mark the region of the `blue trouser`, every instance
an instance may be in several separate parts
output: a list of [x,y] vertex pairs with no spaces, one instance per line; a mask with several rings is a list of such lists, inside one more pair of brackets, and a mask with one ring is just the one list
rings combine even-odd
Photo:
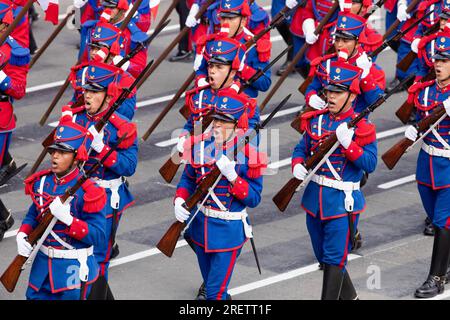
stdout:
[[388,30],[392,24],[396,21],[397,11],[397,6],[394,6],[393,12],[391,13],[386,10],[385,27],[386,29],[384,30]]
[[[348,217],[346,216],[334,219],[325,220],[321,220],[319,214],[315,217],[313,217],[309,214],[307,214],[306,222],[308,231],[310,236],[314,252],[317,259],[320,263],[337,266],[343,269],[346,267],[348,253],[351,249],[349,223]],[[354,230],[356,231],[359,218],[359,215],[351,215],[354,222]]]
[[[293,42],[294,56],[297,54],[305,43],[305,39],[304,38],[293,35]],[[306,57],[306,51],[305,53],[301,59],[299,61],[296,66],[297,67],[307,67],[309,64],[309,62]]]
[[12,132],[0,132],[0,167],[4,165],[3,160],[8,151],[11,140]]
[[[39,290],[40,291],[36,291],[29,286],[26,292],[26,296],[27,300],[80,300],[80,289],[75,289],[54,293],[53,294],[51,290],[49,278],[47,278],[42,285]],[[85,286],[83,296],[83,300],[86,300],[86,298],[89,294],[91,289],[92,284]]]
[[[406,72],[401,71],[400,69],[396,68],[396,76],[400,81],[412,74],[416,74],[418,72],[419,62],[417,58],[411,63],[411,64]],[[397,65],[411,50],[411,44],[408,42],[401,40],[398,48],[397,57]]]
[[434,190],[430,187],[418,183],[418,188],[422,203],[427,214],[435,227],[441,228],[450,229],[450,188],[446,188],[437,190]]
[[241,248],[236,250],[224,252],[220,252],[206,253],[203,247],[195,245],[196,253],[199,265],[205,285],[207,296],[207,300],[227,300],[228,296],[227,290],[233,271],[236,261],[240,254]]

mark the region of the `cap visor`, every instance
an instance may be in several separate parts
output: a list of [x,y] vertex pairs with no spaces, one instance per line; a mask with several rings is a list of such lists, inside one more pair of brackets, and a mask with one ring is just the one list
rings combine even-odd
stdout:
[[352,40],[357,40],[357,36],[354,35],[350,33],[341,31],[336,31],[332,36],[339,38],[347,39]]
[[236,122],[236,120],[229,115],[214,113],[211,117],[214,119],[223,121],[228,122]]
[[346,92],[350,90],[347,87],[333,84],[328,84],[324,89],[328,91],[337,92]]
[[82,85],[81,87],[86,90],[96,92],[100,92],[106,90],[106,89],[101,86],[97,84],[89,83]]
[[221,18],[233,18],[241,16],[241,14],[237,12],[220,12],[219,15]]
[[448,60],[450,59],[450,55],[439,53],[441,52],[439,52],[435,54],[430,58],[437,60]]

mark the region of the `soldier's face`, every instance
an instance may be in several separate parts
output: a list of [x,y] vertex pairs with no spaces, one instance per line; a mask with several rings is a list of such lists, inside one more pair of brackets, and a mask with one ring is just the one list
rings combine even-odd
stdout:
[[[356,95],[347,91],[339,92],[330,91],[326,91],[327,99],[328,103],[328,107],[331,113],[335,114],[339,112],[344,104],[346,104],[344,108],[343,108],[341,112],[343,113],[347,111],[351,108],[352,103],[355,99]],[[350,97],[347,96],[349,96],[350,93]],[[348,97],[348,101],[347,100]]]
[[51,168],[52,172],[58,176],[61,176],[65,174],[77,164],[77,161],[74,161],[75,155],[75,154],[71,152],[67,152],[59,150],[52,150],[50,151],[51,157]]
[[360,3],[352,2],[351,13],[359,15],[362,13],[362,3]]
[[[102,49],[95,47],[90,47],[90,60],[94,60],[96,56],[96,54]],[[109,54],[106,61],[102,60],[100,61],[103,62],[104,62],[108,64],[111,63],[113,58],[111,54]]]
[[356,40],[347,39],[338,37],[336,37],[334,44],[336,51],[346,50],[349,54],[350,56],[352,52],[353,52],[355,48],[357,43]]
[[209,83],[212,89],[216,90],[220,88],[220,87],[225,88],[231,85],[236,73],[234,70],[231,71],[227,80],[227,76],[231,67],[230,65],[226,65],[213,63],[209,63],[208,66],[208,73]]
[[450,60],[448,59],[446,60],[435,60],[434,64],[436,75],[436,79],[439,81],[448,81],[448,80],[450,77]]
[[239,34],[242,30],[245,25],[246,25],[247,19],[246,17],[240,17],[238,16],[230,18],[226,17],[221,17],[220,19],[220,23],[222,27],[225,23],[229,25],[229,32],[228,37],[230,37],[230,38],[236,34]]
[[448,21],[447,19],[442,18],[441,17],[439,21],[440,25],[440,31],[443,31],[445,26]]
[[215,142],[219,144],[223,143],[227,141],[233,136],[234,136],[236,123],[223,121],[221,120],[215,119],[213,122],[213,133],[215,140]]
[[107,96],[105,100],[106,93],[105,91],[101,91],[97,92],[88,90],[85,90],[84,95],[86,111],[90,114],[95,114],[103,110],[108,105],[109,101],[109,96],[108,98]]

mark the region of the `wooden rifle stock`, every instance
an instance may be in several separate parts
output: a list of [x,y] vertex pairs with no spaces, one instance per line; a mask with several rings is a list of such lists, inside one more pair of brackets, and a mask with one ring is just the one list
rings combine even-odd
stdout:
[[[408,138],[404,138],[396,144],[387,151],[382,155],[382,160],[390,170],[392,170],[409,147],[415,143]],[[443,116],[446,112],[444,107],[441,105],[434,109],[433,113],[419,121],[416,125],[416,128],[419,134],[421,134],[425,132]]]
[[175,221],[169,228],[160,240],[157,245],[157,248],[164,254],[168,257],[172,256],[181,233],[186,226],[186,222],[183,222]]
[[[407,124],[409,121],[414,110],[414,102],[408,102],[408,100],[406,100],[395,113],[398,118],[399,119],[400,119],[402,123]],[[420,80],[420,82],[425,82],[431,80],[435,78],[435,73],[432,69],[425,77]]]

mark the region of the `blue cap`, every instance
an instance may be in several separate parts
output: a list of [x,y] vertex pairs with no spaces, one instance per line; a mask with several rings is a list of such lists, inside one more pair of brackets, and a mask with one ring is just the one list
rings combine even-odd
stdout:
[[444,31],[438,33],[436,37],[435,44],[435,53],[432,57],[432,59],[443,60],[445,60],[450,59],[450,29],[446,27],[445,26]]
[[232,69],[238,70],[243,60],[245,55],[245,51],[242,44],[238,41],[234,39],[230,38],[224,37],[217,35],[206,42],[204,54],[205,58],[208,63],[216,63],[220,64],[231,65]]
[[358,39],[366,24],[366,19],[350,12],[344,11],[340,11],[338,15],[338,21],[337,19],[336,29],[333,35],[337,37],[356,40]]
[[111,48],[116,41],[119,46],[120,50],[120,54],[123,58],[126,54],[125,47],[125,37],[121,36],[120,29],[109,23],[100,21],[93,27],[90,37],[89,46],[98,48],[103,47]]
[[360,92],[359,86],[360,78],[363,70],[358,67],[343,61],[332,61],[330,65],[330,70],[325,89],[329,91],[340,92],[349,91],[353,93],[359,94]]
[[238,16],[242,16],[247,17],[251,15],[250,7],[248,1],[249,0],[220,0],[220,4],[219,13],[220,17],[230,17],[230,18]]
[[123,73],[122,69],[115,66],[106,64],[101,62],[90,61],[87,66],[84,75],[84,80],[81,88],[91,91],[103,91],[114,87],[118,88]]

